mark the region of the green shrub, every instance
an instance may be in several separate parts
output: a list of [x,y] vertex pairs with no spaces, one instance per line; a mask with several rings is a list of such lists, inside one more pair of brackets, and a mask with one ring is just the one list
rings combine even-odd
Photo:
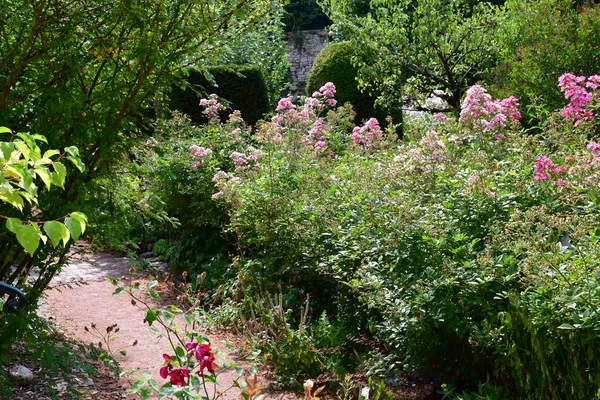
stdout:
[[259,67],[246,65],[242,66],[230,65],[208,67],[207,72],[214,80],[214,86],[204,73],[193,68],[188,68],[180,81],[173,86],[170,108],[188,114],[193,122],[201,124],[207,123],[207,118],[202,114],[203,108],[199,106],[199,100],[209,94],[215,94],[229,102],[229,111],[223,114],[223,118],[234,110],[240,110],[243,118],[248,124],[253,125],[269,111],[269,99],[265,80]]
[[[336,98],[339,104],[343,104],[347,102],[351,103],[356,113],[355,121],[358,123],[364,120],[376,116],[382,123],[387,115],[383,109],[375,106],[376,97],[359,91],[357,77],[358,69],[352,64],[352,57],[355,56],[352,43],[348,42],[338,42],[336,43],[331,43],[319,53],[307,78],[307,96],[310,96],[327,82],[332,82],[336,87]],[[397,123],[401,120],[399,115],[392,115]]]

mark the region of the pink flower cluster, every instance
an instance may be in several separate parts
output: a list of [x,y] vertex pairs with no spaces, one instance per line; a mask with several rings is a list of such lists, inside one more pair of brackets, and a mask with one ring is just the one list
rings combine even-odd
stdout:
[[328,82],[317,91],[312,94],[312,98],[317,99],[321,99],[325,102],[331,107],[333,107],[338,103],[334,98],[336,91],[335,85],[331,82]]
[[[190,148],[191,154],[190,152],[191,157],[203,158],[208,156],[212,154],[212,150],[210,148],[206,148],[195,145],[191,145]],[[199,169],[197,168],[201,165],[201,161],[194,161],[193,165],[192,165],[194,169]]]
[[441,124],[445,124],[447,119],[447,116],[443,113],[437,113],[433,116],[433,120]]
[[327,129],[325,122],[321,119],[317,119],[314,123],[312,128],[309,132],[305,139],[306,146],[313,146],[318,154],[327,147],[326,138],[323,132]]
[[206,108],[203,112],[209,119],[211,123],[220,123],[219,115],[219,111],[227,109],[219,100],[219,97],[215,94],[211,94],[208,99],[205,98],[201,99],[199,104]]
[[600,75],[594,75],[589,77],[581,76],[577,77],[570,73],[565,73],[559,77],[559,86],[565,97],[569,102],[565,108],[561,111],[561,115],[568,120],[575,120],[575,127],[585,120],[592,120],[594,117],[594,113],[590,111],[586,111],[586,107],[592,99],[594,95],[594,91],[600,87]]
[[236,166],[235,172],[240,172],[246,169],[247,166],[255,166],[255,167],[259,166],[259,161],[263,154],[260,150],[254,150],[249,154],[239,152],[235,152],[231,153],[230,157],[233,161]]
[[[535,161],[534,168],[534,180],[546,180],[551,178],[550,173],[560,173],[564,172],[564,167],[556,167],[550,158],[546,156],[538,156]],[[559,185],[563,185],[564,183],[563,179],[561,178],[556,181],[552,184]]]
[[371,118],[361,127],[354,127],[352,135],[352,140],[355,144],[362,145],[366,148],[371,147],[375,143],[380,142],[383,136],[383,132],[380,127],[378,120],[375,118]]
[[592,141],[587,145],[587,149],[591,151],[594,155],[594,157],[600,157],[600,144],[594,141]]
[[[463,125],[478,131],[489,132],[497,131],[505,127],[507,123],[520,121],[521,115],[518,109],[518,99],[513,96],[503,99],[494,101],[484,88],[478,85],[474,85],[468,90],[462,105],[460,114],[459,123]],[[496,135],[495,138],[500,140],[504,137]]]

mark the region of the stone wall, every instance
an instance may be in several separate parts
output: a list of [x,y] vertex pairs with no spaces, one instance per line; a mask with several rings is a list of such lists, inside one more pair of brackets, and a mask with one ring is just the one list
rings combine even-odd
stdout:
[[305,95],[305,89],[307,77],[317,55],[327,44],[329,39],[327,30],[307,30],[287,33],[288,60],[290,64],[290,78],[291,82],[290,91],[291,95],[295,98],[299,96]]

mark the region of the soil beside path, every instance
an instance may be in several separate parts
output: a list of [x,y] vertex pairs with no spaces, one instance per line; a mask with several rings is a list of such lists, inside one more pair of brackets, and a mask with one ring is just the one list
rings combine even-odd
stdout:
[[[66,266],[53,280],[53,289],[46,290],[47,313],[68,337],[87,343],[98,343],[100,338],[86,331],[85,327],[91,328],[93,323],[100,332],[105,333],[107,327],[116,324],[119,329],[110,345],[123,372],[133,369],[150,371],[160,386],[165,380],[159,376],[159,370],[163,364],[162,353],[172,354],[167,338],[159,338],[150,332],[148,325],[144,323],[145,310],[131,304],[131,298],[125,293],[113,296],[115,286],[106,280],[112,276],[117,277],[128,276],[130,265],[128,258],[110,254],[99,254],[90,256],[90,261],[76,260]],[[219,377],[220,390],[231,387],[237,376],[235,371],[222,371]],[[226,348],[219,337],[208,335],[212,348],[227,352]],[[225,393],[223,399],[227,400],[240,399],[240,389],[234,388]],[[65,285],[65,283],[82,280],[85,284]],[[293,396],[282,394],[275,397],[282,399],[289,399]],[[125,388],[130,387],[125,379],[121,379],[120,384]],[[126,350],[126,356],[119,354],[119,350]],[[229,357],[235,360],[235,353],[229,353]],[[142,283],[145,278],[136,276]],[[137,398],[129,394],[127,398]]]

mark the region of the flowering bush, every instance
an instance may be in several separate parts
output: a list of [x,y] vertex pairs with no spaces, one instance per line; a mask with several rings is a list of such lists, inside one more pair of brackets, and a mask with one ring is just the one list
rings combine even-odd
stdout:
[[[473,87],[466,96],[458,124],[450,117],[425,120],[402,141],[398,141],[374,119],[353,127],[348,109],[330,105],[334,89],[327,85],[299,105],[282,98],[272,118],[257,125],[254,137],[233,114],[227,122],[207,126],[198,131],[183,153],[188,173],[209,192],[203,194],[229,216],[225,226],[239,252],[232,267],[236,279],[223,290],[232,295],[218,312],[252,333],[267,362],[273,362],[277,379],[293,378],[297,383],[315,372],[339,372],[364,364],[373,375],[423,368],[442,372],[448,383],[491,379],[493,384],[502,383],[517,397],[552,398],[593,398],[596,388],[586,383],[600,379],[600,364],[585,350],[599,344],[597,308],[600,304],[599,279],[592,271],[600,264],[596,223],[600,202],[597,189],[600,163],[600,145],[572,131],[562,118],[549,120],[543,140],[520,133],[516,98],[494,100],[480,87]],[[277,302],[270,302],[274,288],[282,288]],[[166,375],[183,365],[173,363]]]

